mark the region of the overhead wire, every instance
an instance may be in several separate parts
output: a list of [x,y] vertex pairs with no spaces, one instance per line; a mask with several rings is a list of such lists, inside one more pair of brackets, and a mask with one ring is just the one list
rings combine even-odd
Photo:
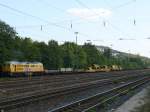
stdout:
[[[87,9],[91,10],[91,8],[90,8],[82,2],[79,0],[75,0],[77,3],[83,7],[87,8]],[[103,26],[106,27],[106,23],[103,19]],[[97,15],[97,13],[93,12],[93,13]]]
[[[44,0],[34,0],[37,1],[42,2],[42,3],[47,5],[47,6],[51,8],[55,8],[57,10],[62,13],[68,14],[68,15],[70,14],[65,12],[67,11],[63,9],[55,6],[48,2]],[[55,22],[56,23],[62,23],[71,21],[73,27],[73,22],[75,21],[79,21],[77,20],[81,21],[82,18],[77,18],[73,19],[68,19]]]
[[[111,23],[107,20],[104,21],[107,21],[112,27],[113,28],[119,32],[123,34],[123,33],[120,29],[120,28],[117,27]],[[75,0],[78,4],[90,10],[92,9],[90,8],[82,2],[79,0]],[[117,8],[120,8],[131,3],[134,1],[136,0],[132,0],[129,2],[127,2],[118,6],[114,8],[113,9],[113,10]],[[103,22],[103,25],[106,26],[106,22]],[[129,35],[124,33],[125,35],[129,36]],[[95,14],[98,14],[94,12],[92,12]],[[132,2],[131,2],[131,1],[132,1]]]
[[135,0],[130,0],[126,2],[114,7],[114,8],[111,9],[116,10],[118,9],[126,6],[135,2],[137,1]]
[[45,0],[35,0],[41,2],[48,6],[57,10],[63,13],[66,13],[64,9],[60,8],[57,7],[51,4]]
[[[37,16],[32,15],[23,11],[19,10],[15,8],[13,8],[7,5],[0,3],[0,6],[8,9],[12,11],[16,12],[25,16],[27,16],[35,19],[40,21],[51,25],[57,27],[68,31],[73,33],[76,32],[72,30],[72,29],[64,27],[64,26],[59,25],[55,23],[49,22],[49,21]],[[86,34],[79,32],[79,35],[85,36],[86,35],[87,37],[87,34]],[[42,30],[43,30],[43,26],[45,25],[39,25],[41,29]],[[23,26],[22,25],[22,27],[23,27]],[[25,25],[25,27],[26,27],[26,26]],[[34,26],[33,25],[33,27],[34,27]],[[42,27],[41,28],[41,26],[42,26]]]
[[[57,7],[54,5],[50,3],[45,0],[34,0],[40,2],[41,2],[45,5],[51,8],[53,8],[62,13],[67,14],[66,10],[61,8]],[[76,18],[77,19],[75,19],[68,19],[55,22],[57,24],[58,23],[62,23],[66,22],[71,21],[70,26],[71,30],[73,26],[73,21],[81,20]]]
[[[52,8],[54,8],[63,13],[67,13],[66,12],[64,9],[60,8],[57,7],[44,0],[35,0],[41,2]],[[125,3],[120,5],[119,6],[112,9],[113,10],[116,8],[120,8],[126,5],[127,5],[127,3],[130,4],[128,3],[132,3],[131,1],[136,1],[135,0],[131,0],[130,2]],[[63,20],[52,23],[54,24],[61,23],[70,21],[70,19],[65,19],[67,20]],[[81,2],[82,1],[76,0],[78,3],[84,7],[89,8]],[[76,19],[72,19],[74,20],[71,19],[72,23],[74,21],[76,21],[82,19],[80,18]],[[20,11],[19,10],[19,12],[20,12]]]
[[[77,3],[83,7],[87,8],[87,9],[91,10],[91,8],[90,8],[82,2],[79,0],[75,0]],[[106,23],[103,19],[103,26],[106,27]],[[99,15],[95,12],[92,12],[97,15]],[[90,21],[89,20],[89,22],[90,22]]]
[[[69,14],[65,12],[67,11],[61,8],[59,8],[55,6],[44,0],[37,0],[35,1],[39,1],[45,4],[51,8],[55,8],[56,9],[60,12],[67,14]],[[76,21],[80,20],[81,21],[81,18],[76,18],[74,19],[63,20],[55,23],[62,23],[71,21],[70,24],[70,28],[73,29],[74,24],[77,24],[77,23],[73,22]],[[91,22],[87,20],[88,22],[93,23]],[[78,24],[81,24],[81,22],[78,23]],[[86,33],[85,35],[87,35]],[[89,37],[89,36],[88,35],[88,37]]]
[[[67,12],[63,9],[62,9],[50,4],[51,3],[44,1],[46,0],[35,0],[38,1],[42,2],[46,4],[50,7],[52,6],[54,8],[61,12],[65,13]],[[77,18],[79,19],[72,19],[71,18],[70,27],[72,31],[73,28],[73,21],[81,20],[81,18]],[[89,35],[79,32],[79,34],[83,36],[90,37]],[[61,22],[70,21],[70,20],[65,20],[63,21],[59,21]],[[89,22],[91,21],[86,20]]]
[[108,7],[112,7],[108,1],[109,0],[103,0]]
[[[71,29],[67,28],[66,28],[55,23],[53,23],[41,18],[27,13],[19,10],[11,7],[4,4],[1,4],[0,2],[0,6],[4,7],[16,12],[21,14],[24,15],[28,16],[33,18],[44,22],[54,26],[57,27],[62,28],[66,30],[71,31],[72,29],[73,24],[71,22]],[[76,0],[78,3],[87,8],[89,8],[87,6],[83,4],[80,0]],[[60,12],[64,12],[65,11],[61,9],[51,5],[52,7],[56,9],[62,11]],[[41,28],[41,32],[43,30],[43,26],[45,25],[39,25]],[[84,35],[85,37],[85,34],[80,33],[80,35]],[[49,6],[51,4],[49,4],[46,2]],[[38,0],[38,1],[39,1],[40,0]],[[44,1],[45,1],[46,0],[44,0]],[[122,6],[123,6],[123,5],[122,4]],[[105,24],[106,24],[106,23],[105,22]],[[87,35],[86,34],[86,36],[87,36]]]
[[0,6],[4,7],[11,10],[26,16],[33,18],[46,23],[53,25],[53,26],[65,29],[70,30],[62,26],[56,24],[48,21],[37,16],[35,16],[25,12],[19,10],[11,7],[7,5],[0,3]]
[[[66,11],[63,9],[62,8],[59,8],[49,3],[50,3],[44,0],[36,0],[36,1],[39,1],[45,4],[47,4],[47,6],[57,9],[59,11],[63,13],[66,13]],[[62,21],[60,21],[50,24],[50,25],[55,24],[56,25],[57,23],[67,22],[67,21],[70,21],[70,19],[67,19],[67,20],[62,20]],[[81,5],[85,7],[88,8],[86,5],[83,4],[81,1],[78,0],[76,0]],[[78,19],[73,19],[73,20],[71,20],[72,21],[80,20],[81,18]],[[25,13],[25,15],[27,14],[27,16],[33,16],[33,15],[29,15],[29,14]],[[123,4],[121,6],[127,5],[127,3],[123,5]],[[19,13],[22,13],[22,11],[19,11]],[[8,7],[5,5],[7,8],[10,8],[10,7]],[[0,4],[4,6],[4,4]],[[73,26],[73,22],[71,26]],[[15,10],[16,11],[18,12],[18,10]],[[43,25],[43,26],[46,26],[46,25]],[[13,10],[14,10],[14,7]],[[35,18],[35,15],[34,18]],[[41,26],[41,25],[38,25]],[[133,0],[132,0],[133,1]],[[120,7],[121,8],[121,7]],[[11,9],[12,9],[12,8]],[[23,12],[24,13],[24,12]],[[37,17],[36,17],[37,18]],[[39,19],[39,18],[38,18]],[[40,18],[41,19],[41,18]],[[42,20],[43,21],[43,20]],[[48,25],[48,24],[47,24]]]

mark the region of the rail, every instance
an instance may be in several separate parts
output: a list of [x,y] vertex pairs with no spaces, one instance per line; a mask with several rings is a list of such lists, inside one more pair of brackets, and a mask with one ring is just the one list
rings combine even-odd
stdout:
[[[49,111],[50,112],[59,112],[68,111],[75,112],[73,111],[78,112],[86,112],[91,109],[102,104],[110,99],[119,95],[123,92],[129,89],[133,89],[133,88],[141,85],[149,81],[150,79],[149,77],[145,77],[147,78],[144,78],[128,83],[115,88],[109,90],[95,95],[84,99],[79,100],[63,106]],[[102,97],[107,97],[106,96],[109,98],[106,100],[104,100],[100,101],[100,99],[104,98]],[[95,104],[91,104],[91,102],[93,103],[98,102]],[[119,94],[118,91],[120,90],[121,90]],[[107,96],[108,95],[109,95],[109,97]],[[87,104],[89,103],[90,105]],[[84,106],[87,105],[86,107]]]

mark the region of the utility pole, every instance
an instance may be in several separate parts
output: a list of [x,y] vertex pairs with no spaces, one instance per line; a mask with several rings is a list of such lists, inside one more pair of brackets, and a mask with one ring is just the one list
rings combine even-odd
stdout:
[[78,39],[77,35],[78,37],[78,32],[74,32],[74,33],[76,36],[76,46],[77,44]]
[[77,45],[76,50],[75,56],[76,55],[75,68],[76,69],[78,68],[78,64],[77,61],[78,63],[78,59],[77,55],[78,55],[77,49],[78,45],[77,47],[78,43],[77,44],[78,40],[78,33],[80,32],[74,32],[74,33],[76,37],[76,47]]
[[130,50],[128,50],[128,63],[131,61],[129,60],[130,58]]

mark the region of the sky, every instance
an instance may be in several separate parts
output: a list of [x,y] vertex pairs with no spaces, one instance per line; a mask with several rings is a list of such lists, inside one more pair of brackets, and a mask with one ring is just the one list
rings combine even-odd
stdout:
[[15,28],[19,36],[25,37],[29,37],[34,40],[43,41],[47,42],[52,39],[57,41],[61,44],[67,41],[75,42],[75,38],[76,36],[74,32],[78,32],[77,36],[78,38],[78,44],[83,44],[90,41],[93,45],[102,45],[111,47],[114,49],[125,52],[137,54],[144,56],[150,57],[150,21],[149,23],[150,15],[150,6],[149,8],[150,0],[0,0],[0,20],[4,21],[11,26]]

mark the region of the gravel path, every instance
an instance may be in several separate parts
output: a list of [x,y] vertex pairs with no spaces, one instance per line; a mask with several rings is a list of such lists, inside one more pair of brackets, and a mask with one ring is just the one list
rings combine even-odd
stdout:
[[143,90],[132,97],[118,108],[112,112],[129,112],[133,111],[136,107],[138,107],[143,104],[144,104],[143,98],[145,97],[147,90],[147,88],[143,89]]

